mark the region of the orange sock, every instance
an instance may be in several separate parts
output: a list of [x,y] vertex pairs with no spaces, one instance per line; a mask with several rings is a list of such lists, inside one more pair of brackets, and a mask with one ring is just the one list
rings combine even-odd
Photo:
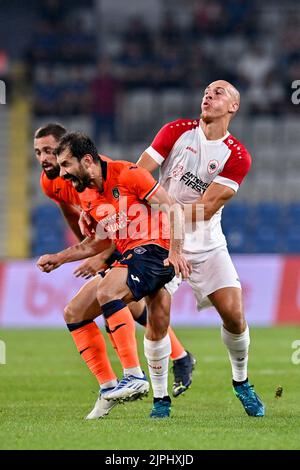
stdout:
[[101,384],[117,379],[113,371],[107,354],[105,340],[100,330],[94,321],[81,327],[77,328],[73,330],[69,327],[73,324],[68,325],[75,343],[78,351],[92,373],[97,379],[100,385]]
[[135,367],[139,366],[139,361],[137,349],[137,345],[135,335],[135,324],[131,312],[127,306],[123,306],[120,310],[116,311],[107,318],[106,321],[109,327],[112,338],[117,348],[117,352],[123,368],[124,369]]
[[174,332],[170,326],[168,329],[168,331],[171,343],[171,354],[170,356],[172,360],[175,360],[181,356],[182,356],[185,351],[184,347],[182,345],[176,336]]
[[116,352],[117,354],[118,350],[117,352],[117,347],[112,335],[108,326],[107,321],[105,324],[105,328],[109,339],[112,346]]

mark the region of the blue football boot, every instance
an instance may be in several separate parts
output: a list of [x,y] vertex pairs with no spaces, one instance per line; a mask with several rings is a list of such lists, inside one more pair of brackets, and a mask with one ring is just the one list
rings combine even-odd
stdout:
[[261,400],[254,390],[254,386],[249,384],[248,380],[247,382],[243,383],[239,385],[233,385],[233,390],[238,399],[240,400],[246,412],[249,416],[258,417],[263,417],[265,414],[265,407]]
[[154,398],[154,401],[152,409],[150,415],[151,418],[166,418],[170,417],[171,409],[171,400],[169,396],[167,396],[160,399],[161,398]]

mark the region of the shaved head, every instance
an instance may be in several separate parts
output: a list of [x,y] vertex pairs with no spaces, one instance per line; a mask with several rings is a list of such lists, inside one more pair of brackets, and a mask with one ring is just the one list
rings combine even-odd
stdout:
[[240,93],[232,84],[224,80],[218,80],[209,84],[205,89],[201,107],[202,113],[202,120],[205,122],[210,122],[217,119],[226,117],[227,115],[228,122],[234,117],[240,106]]
[[223,88],[228,95],[233,99],[231,100],[238,102],[239,105],[240,101],[240,94],[239,92],[231,83],[224,80],[218,80],[213,82],[206,88],[214,87],[218,87]]

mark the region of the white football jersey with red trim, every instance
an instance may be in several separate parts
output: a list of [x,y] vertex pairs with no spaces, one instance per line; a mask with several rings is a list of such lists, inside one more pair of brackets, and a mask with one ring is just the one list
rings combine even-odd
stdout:
[[[212,182],[218,183],[229,187],[236,191],[250,169],[251,163],[251,157],[246,148],[234,137],[228,132],[223,138],[215,141],[207,140],[198,120],[190,120],[182,119],[167,124],[158,132],[151,145],[146,151],[160,166],[160,183],[175,200],[182,204],[186,204],[194,202],[202,195]],[[222,207],[209,221],[198,222],[196,231],[187,230],[185,241],[184,250],[193,253],[205,252],[227,244],[221,226]]]

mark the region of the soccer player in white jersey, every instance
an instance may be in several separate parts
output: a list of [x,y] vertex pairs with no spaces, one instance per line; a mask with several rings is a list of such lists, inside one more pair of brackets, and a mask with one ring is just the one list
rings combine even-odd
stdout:
[[[221,337],[228,350],[233,376],[233,390],[242,403],[247,414],[251,416],[264,416],[265,410],[264,405],[248,381],[247,365],[250,340],[249,331],[243,309],[241,284],[227,249],[226,240],[221,227],[221,215],[223,206],[234,196],[251,166],[251,157],[246,148],[234,137],[229,133],[228,128],[231,120],[239,110],[240,94],[234,86],[222,79],[209,84],[204,92],[201,107],[201,118],[196,120],[181,119],[167,124],[159,131],[152,143],[140,157],[138,164],[152,172],[160,165],[160,183],[179,204],[192,204],[192,217],[197,226],[186,233],[183,254],[192,266],[192,273],[188,281],[194,292],[198,309],[211,304],[216,308],[222,320]],[[199,215],[199,205],[202,205],[202,221]]]

